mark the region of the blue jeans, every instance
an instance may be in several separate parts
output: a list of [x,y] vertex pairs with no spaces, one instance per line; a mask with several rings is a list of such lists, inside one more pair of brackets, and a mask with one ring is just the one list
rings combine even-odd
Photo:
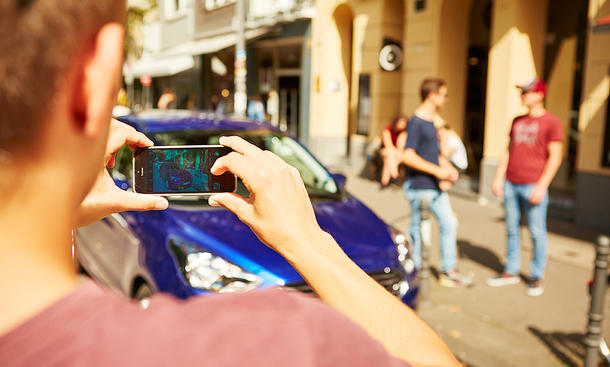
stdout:
[[429,203],[431,211],[438,221],[440,230],[441,271],[445,273],[455,269],[457,260],[456,249],[457,229],[458,221],[452,209],[448,194],[444,191],[429,189],[411,189],[408,179],[403,186],[406,196],[410,203],[411,209],[411,219],[410,234],[413,241],[413,257],[416,268],[420,269],[421,263],[421,236],[420,225],[421,221],[420,210],[420,204],[423,199],[427,199]]
[[547,238],[546,221],[548,202],[548,191],[545,195],[541,203],[532,206],[528,201],[535,184],[515,184],[505,180],[504,191],[504,202],[507,233],[507,260],[504,272],[516,275],[519,274],[521,254],[520,232],[521,210],[526,212],[528,226],[533,243],[533,256],[530,271],[530,277],[539,279],[543,279],[547,258]]

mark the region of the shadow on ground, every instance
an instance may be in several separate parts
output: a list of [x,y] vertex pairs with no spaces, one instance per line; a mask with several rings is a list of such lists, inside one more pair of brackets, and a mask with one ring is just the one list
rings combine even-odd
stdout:
[[563,363],[568,366],[582,366],[584,361],[585,349],[583,342],[584,335],[580,333],[548,332],[544,332],[533,326],[528,326],[528,330],[535,336],[540,339],[549,350]]
[[467,258],[473,261],[498,273],[502,272],[504,266],[499,257],[493,252],[486,248],[472,244],[469,241],[459,240],[457,242],[458,246],[458,250],[459,258]]

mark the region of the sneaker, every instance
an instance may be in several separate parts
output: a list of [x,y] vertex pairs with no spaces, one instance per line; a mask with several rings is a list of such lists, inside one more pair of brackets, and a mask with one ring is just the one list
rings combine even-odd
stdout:
[[486,283],[490,286],[495,287],[503,286],[508,285],[517,284],[520,282],[520,278],[516,275],[504,272],[494,277],[488,278]]
[[446,287],[453,288],[463,288],[471,286],[473,283],[472,277],[464,275],[460,273],[456,270],[453,270],[447,273],[441,273],[438,281],[439,285]]
[[530,280],[527,291],[527,295],[532,296],[539,296],[543,294],[544,290],[543,284],[541,279],[535,278],[534,278]]

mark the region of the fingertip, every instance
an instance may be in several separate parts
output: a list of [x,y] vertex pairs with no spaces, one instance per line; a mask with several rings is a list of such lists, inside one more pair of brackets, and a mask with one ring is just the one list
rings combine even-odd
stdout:
[[159,210],[164,210],[168,208],[169,207],[169,203],[167,199],[163,197],[159,197],[159,198],[155,204],[154,209]]
[[217,199],[217,195],[213,195],[208,198],[208,202],[210,206],[217,207],[221,206],[220,205],[219,201]]

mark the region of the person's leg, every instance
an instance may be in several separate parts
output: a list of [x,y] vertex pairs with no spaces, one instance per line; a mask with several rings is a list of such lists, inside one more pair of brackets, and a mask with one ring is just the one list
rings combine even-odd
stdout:
[[440,230],[441,272],[447,273],[455,269],[457,260],[457,251],[456,246],[458,221],[452,209],[448,193],[441,191],[438,192],[434,193],[434,197],[430,207],[432,212],[436,217],[438,221]]
[[408,179],[403,186],[406,196],[410,203],[411,213],[410,235],[412,239],[413,260],[416,268],[420,270],[421,264],[421,245],[422,247],[421,238],[420,225],[421,221],[420,212],[420,206],[421,198],[419,194],[420,190],[415,190],[410,188]]
[[519,275],[520,265],[520,217],[521,215],[519,203],[518,186],[506,181],[504,187],[504,202],[506,226],[507,244],[507,257],[504,272],[515,275]]
[[381,180],[381,184],[385,186],[389,183],[390,179],[397,176],[397,164],[395,160],[394,152],[389,148],[383,148],[381,152],[383,158],[383,162]]
[[[530,275],[532,279],[544,279],[544,272],[547,260],[547,241],[548,243],[546,226],[548,202],[548,191],[543,198],[542,202],[536,205],[526,204],[528,226],[533,243],[533,256],[530,269]],[[527,196],[528,196],[535,185],[528,185]]]

